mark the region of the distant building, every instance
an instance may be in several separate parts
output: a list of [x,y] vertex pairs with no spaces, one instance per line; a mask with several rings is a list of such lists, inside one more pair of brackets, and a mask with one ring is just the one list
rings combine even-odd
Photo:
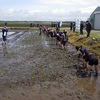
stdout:
[[100,7],[98,6],[93,12],[90,16],[90,18],[89,19],[93,29],[97,29],[100,30]]

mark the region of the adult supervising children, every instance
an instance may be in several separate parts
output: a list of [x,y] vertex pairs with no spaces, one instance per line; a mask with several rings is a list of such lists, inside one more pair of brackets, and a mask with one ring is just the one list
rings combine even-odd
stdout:
[[81,21],[80,26],[80,36],[83,36],[83,30],[84,26],[83,21]]
[[86,21],[86,28],[87,34],[87,38],[90,37],[90,33],[92,28],[91,29],[91,25],[89,21]]

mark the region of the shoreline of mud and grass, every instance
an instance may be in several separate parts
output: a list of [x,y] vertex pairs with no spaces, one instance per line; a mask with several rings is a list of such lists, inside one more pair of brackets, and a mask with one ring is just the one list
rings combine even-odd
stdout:
[[75,46],[79,45],[77,46],[82,46],[88,49],[89,51],[90,49],[90,52],[94,53],[97,57],[98,55],[99,60],[100,58],[100,51],[99,53],[100,49],[100,36],[99,31],[94,31],[92,30],[90,34],[90,37],[88,38],[86,37],[86,33],[87,34],[85,30],[84,31],[84,35],[82,36],[81,37],[79,31],[75,33],[73,33],[73,32],[68,30],[69,42],[73,45]]

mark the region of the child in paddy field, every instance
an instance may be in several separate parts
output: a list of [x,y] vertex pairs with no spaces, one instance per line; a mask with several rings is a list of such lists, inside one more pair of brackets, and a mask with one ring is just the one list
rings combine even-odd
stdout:
[[40,32],[39,35],[41,35],[42,31],[42,25],[40,25],[39,28]]
[[87,62],[87,69],[88,73],[87,71],[89,77],[91,75],[90,72],[93,65],[95,68],[96,75],[94,76],[98,76],[98,58],[96,57],[97,56],[92,53],[89,53],[88,56],[87,56],[85,61]]
[[2,29],[2,35],[3,43],[1,43],[6,45],[7,38],[7,34],[8,30],[6,26],[5,25]]
[[81,47],[83,46],[76,46],[76,48],[75,46],[76,50],[81,52],[82,53],[83,61],[82,60],[83,66],[87,64],[86,69],[87,67],[87,75],[90,76],[91,75],[90,72],[92,68],[92,66],[94,66],[96,74],[94,75],[97,76],[98,76],[98,58],[95,56],[97,55],[95,55],[87,50],[88,49]]
[[61,35],[61,45],[62,49],[66,50],[65,46],[67,41],[68,41],[67,31],[65,30],[64,29]]
[[56,31],[56,46],[57,44],[60,45],[60,32],[58,31]]

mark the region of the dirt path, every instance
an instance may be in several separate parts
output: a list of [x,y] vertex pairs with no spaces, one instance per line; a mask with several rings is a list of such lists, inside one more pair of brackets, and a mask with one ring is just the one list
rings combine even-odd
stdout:
[[79,75],[78,75],[76,67],[72,65],[78,64],[77,63],[77,61],[74,55],[72,54],[75,52],[74,47],[69,44],[67,44],[67,51],[64,51],[60,49],[57,45],[43,34],[40,37],[38,31],[24,31],[13,35],[13,37],[9,38],[8,43],[8,55],[7,53],[5,57],[2,56],[2,51],[0,54],[0,100],[99,100],[100,96],[100,87],[99,89],[100,81],[100,77],[83,78]]

